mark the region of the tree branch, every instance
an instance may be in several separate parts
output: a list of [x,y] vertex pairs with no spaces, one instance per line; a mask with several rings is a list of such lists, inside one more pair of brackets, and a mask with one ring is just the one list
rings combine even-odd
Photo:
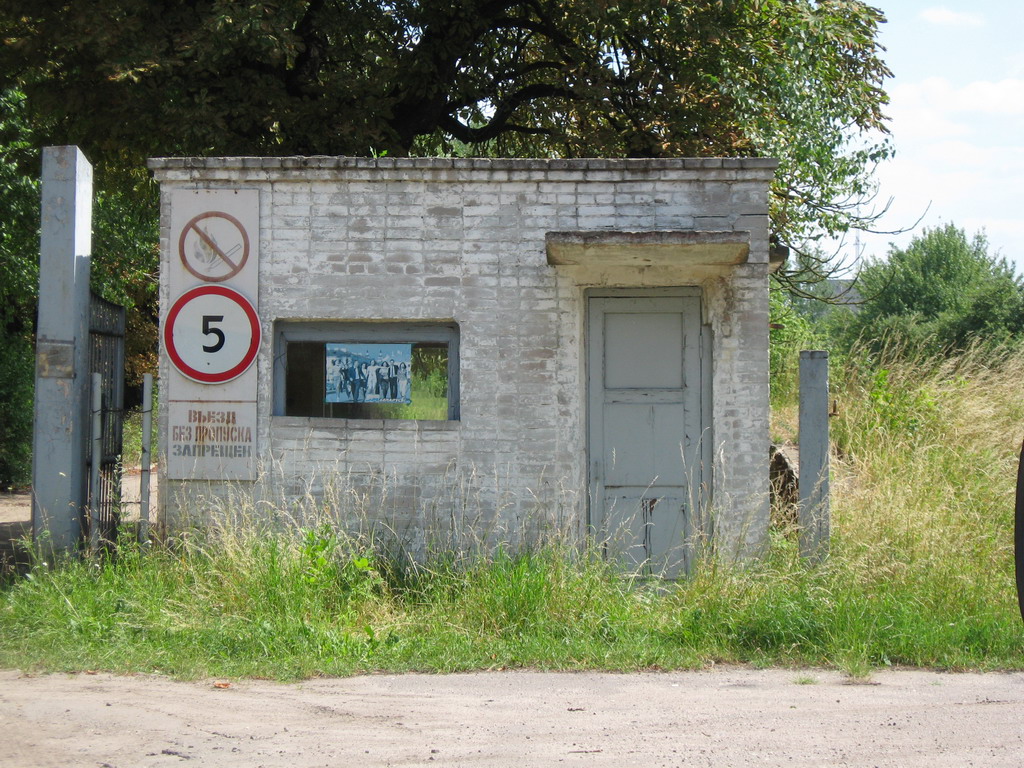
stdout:
[[442,118],[441,127],[456,138],[467,143],[483,142],[492,139],[506,131],[544,135],[552,135],[552,130],[515,125],[509,122],[515,110],[524,104],[542,98],[559,98],[573,100],[577,97],[572,91],[564,87],[545,84],[531,84],[520,89],[508,97],[499,105],[486,125],[479,127],[466,126],[455,117],[450,112]]

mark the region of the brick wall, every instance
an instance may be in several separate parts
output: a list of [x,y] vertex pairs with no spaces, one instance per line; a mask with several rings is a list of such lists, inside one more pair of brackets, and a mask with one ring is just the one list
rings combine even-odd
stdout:
[[[704,318],[712,333],[712,439],[715,531],[725,550],[751,552],[762,546],[767,528],[768,388],[767,313],[767,190],[775,161],[751,159],[645,160],[354,159],[328,158],[156,159],[150,164],[164,191],[162,247],[165,274],[170,251],[168,189],[260,189],[259,305],[265,341],[258,360],[258,436],[264,478],[252,492],[281,498],[304,494],[359,500],[363,514],[380,519],[416,548],[426,536],[452,528],[514,538],[549,522],[579,532],[585,530],[587,477],[584,360],[584,295],[592,287],[702,286]],[[275,322],[288,320],[456,321],[460,330],[461,420],[453,422],[358,421],[272,416],[272,340]],[[723,264],[704,258],[698,242],[685,259],[636,263],[608,260],[572,265],[548,264],[547,233],[685,231],[737,232],[750,249],[740,264]],[[219,493],[217,485],[162,481],[162,509],[172,524],[201,492]],[[175,375],[162,358],[160,376]]]

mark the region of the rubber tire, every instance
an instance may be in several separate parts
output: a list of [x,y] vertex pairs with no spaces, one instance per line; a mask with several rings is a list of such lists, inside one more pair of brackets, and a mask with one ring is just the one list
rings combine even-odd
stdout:
[[1024,447],[1023,445],[1018,469],[1015,517],[1015,570],[1019,609],[1024,620]]

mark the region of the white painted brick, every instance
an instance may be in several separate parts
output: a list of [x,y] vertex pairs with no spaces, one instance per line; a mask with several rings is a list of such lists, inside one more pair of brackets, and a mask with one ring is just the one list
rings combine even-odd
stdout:
[[[333,421],[272,416],[269,398],[260,405],[257,430],[267,475],[263,493],[310,484],[318,489],[352,475],[367,487],[387,481],[391,501],[381,501],[377,519],[397,521],[413,532],[424,509],[491,500],[483,518],[501,514],[507,524],[519,519],[546,493],[570,488],[571,493],[540,500],[568,504],[562,512],[578,527],[585,521],[587,485],[584,361],[584,285],[701,285],[713,337],[713,403],[716,527],[725,551],[756,551],[762,546],[767,524],[767,189],[772,169],[758,161],[702,159],[680,161],[397,159],[312,158],[252,159],[241,163],[228,159],[187,160],[183,166],[154,166],[163,189],[243,186],[261,190],[260,314],[269,340],[275,319],[456,319],[460,328],[461,419],[458,423]],[[545,236],[549,231],[715,229],[751,231],[751,264],[694,274],[609,267],[602,275],[547,265]],[[162,503],[169,521],[184,519],[174,491],[216,493],[218,485],[167,482]],[[258,392],[266,399],[272,394],[273,346],[267,342],[258,359]],[[163,274],[175,239],[170,234],[168,195],[161,201]]]

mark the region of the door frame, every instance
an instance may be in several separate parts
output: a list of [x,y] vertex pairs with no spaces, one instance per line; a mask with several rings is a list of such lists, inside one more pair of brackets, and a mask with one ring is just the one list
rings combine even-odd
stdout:
[[700,316],[698,346],[700,366],[699,378],[701,389],[700,405],[701,439],[699,450],[700,476],[695,493],[691,492],[693,500],[692,523],[697,536],[703,541],[709,541],[713,533],[710,512],[715,481],[714,442],[712,413],[713,403],[713,383],[712,330],[706,319],[706,303],[703,289],[699,286],[683,285],[666,287],[646,287],[588,288],[583,290],[583,338],[582,351],[585,456],[586,462],[586,529],[593,535],[604,521],[595,519],[597,505],[593,497],[596,483],[592,435],[594,420],[591,411],[592,396],[591,367],[593,351],[590,338],[591,310],[591,299],[612,298],[675,298],[694,297],[698,299]]

